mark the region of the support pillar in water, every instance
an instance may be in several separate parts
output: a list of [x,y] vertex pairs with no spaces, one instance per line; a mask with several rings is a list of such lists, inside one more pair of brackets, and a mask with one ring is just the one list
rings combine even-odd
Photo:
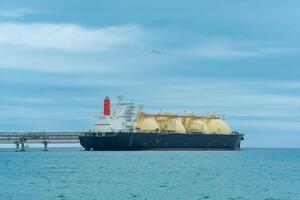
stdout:
[[44,147],[43,151],[48,151],[47,146],[48,142],[47,141],[43,141]]
[[19,142],[21,143],[21,151],[25,151],[25,145],[24,141]]
[[19,149],[20,145],[19,141],[17,141],[15,142],[16,146],[16,151],[17,151],[21,150]]

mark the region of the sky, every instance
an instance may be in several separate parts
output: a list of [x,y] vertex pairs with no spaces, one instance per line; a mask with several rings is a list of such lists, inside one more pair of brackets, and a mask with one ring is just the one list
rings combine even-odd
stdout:
[[82,0],[23,0],[0,0],[0,131],[84,131],[91,128],[97,115],[101,112],[104,97],[109,95],[112,101],[117,101],[117,96],[121,95],[126,100],[144,106],[144,110],[150,112],[189,112],[199,114],[218,114],[224,117],[233,129],[246,134],[242,147],[300,147],[300,22],[299,1],[230,0],[226,1],[202,0],[179,1],[169,0],[162,1],[138,0],[116,1]]

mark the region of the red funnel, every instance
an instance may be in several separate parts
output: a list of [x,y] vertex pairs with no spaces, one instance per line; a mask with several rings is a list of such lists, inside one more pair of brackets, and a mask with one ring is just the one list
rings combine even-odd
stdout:
[[104,114],[105,116],[109,116],[110,114],[110,100],[108,96],[107,96],[104,101]]

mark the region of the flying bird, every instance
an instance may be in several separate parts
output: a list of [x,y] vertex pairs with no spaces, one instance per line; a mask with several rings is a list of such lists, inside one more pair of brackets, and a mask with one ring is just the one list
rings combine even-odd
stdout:
[[161,52],[157,50],[152,50],[152,53],[160,55],[162,55],[162,52]]

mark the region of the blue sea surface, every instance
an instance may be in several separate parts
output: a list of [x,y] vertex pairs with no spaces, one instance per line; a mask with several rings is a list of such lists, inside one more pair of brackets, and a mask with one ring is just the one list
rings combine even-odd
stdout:
[[30,149],[25,152],[16,152],[12,149],[0,149],[0,199],[15,200],[50,200],[54,199],[65,200],[102,199],[106,200],[113,199],[119,200],[124,199],[144,200],[149,199],[184,199],[189,200],[212,199],[226,199],[230,200],[247,199],[256,200],[260,199],[277,200],[281,199],[300,200],[300,149],[264,149],[246,148],[241,151],[124,151],[117,152],[107,151],[100,152],[84,151],[80,148],[64,148],[58,149],[50,148],[48,152],[44,152],[40,149]]

